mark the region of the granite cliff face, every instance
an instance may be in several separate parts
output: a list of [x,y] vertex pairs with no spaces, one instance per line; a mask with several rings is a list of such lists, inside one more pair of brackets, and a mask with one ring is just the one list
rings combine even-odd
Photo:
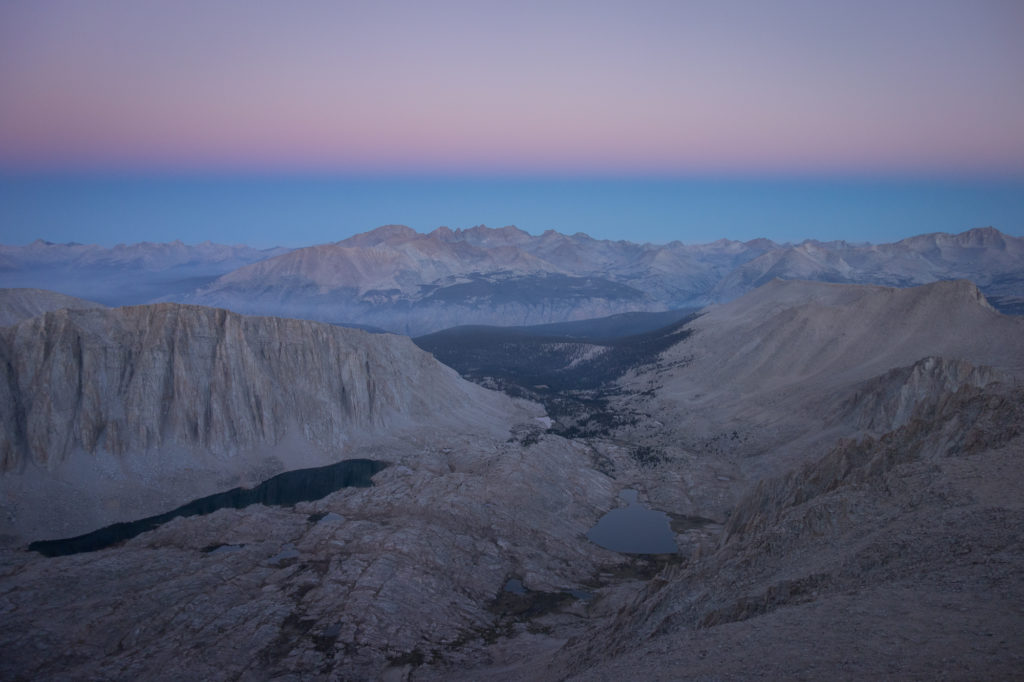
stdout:
[[90,453],[100,449],[119,455],[150,450],[168,443],[226,453],[263,443],[276,444],[294,427],[312,442],[327,448],[341,446],[352,434],[437,419],[480,403],[498,404],[503,398],[467,384],[404,338],[287,319],[245,317],[223,310],[173,304],[161,304],[108,310],[50,312],[8,330],[3,337],[3,358],[10,366],[6,391],[16,399],[4,418],[22,417],[22,425],[7,432],[1,446],[5,471],[29,458],[43,466],[56,466],[78,447]]
[[106,310],[63,310],[46,313],[0,331],[0,362],[6,369],[0,388],[2,399],[0,461],[7,480],[63,479],[87,498],[95,478],[111,477],[145,481],[153,488],[165,483],[178,497],[216,491],[201,481],[201,470],[222,481],[228,472],[245,477],[264,476],[269,471],[338,460],[348,444],[384,433],[394,435],[417,428],[495,430],[507,434],[510,421],[528,414],[509,398],[466,382],[401,336],[377,335],[300,320],[245,317],[222,310],[171,303]]
[[[372,334],[299,320],[244,317],[218,309],[163,304],[122,309],[50,312],[3,330],[5,472],[0,475],[0,640],[11,655],[0,660],[0,676],[165,676],[324,675],[338,662],[346,675],[363,678],[400,673],[426,658],[475,657],[488,642],[517,627],[516,609],[551,602],[580,610],[583,598],[571,594],[617,556],[586,541],[585,532],[615,498],[608,478],[592,468],[588,447],[543,434],[545,422],[538,407],[470,384],[402,337]],[[23,551],[28,540],[64,537],[173,508],[184,500],[311,463],[361,457],[388,463],[370,488],[349,488],[287,508],[258,505],[174,519],[117,547],[52,559]],[[492,604],[513,575],[534,591],[505,615]],[[63,639],[70,626],[75,644],[58,657],[33,653]],[[199,656],[181,656],[201,639]]]

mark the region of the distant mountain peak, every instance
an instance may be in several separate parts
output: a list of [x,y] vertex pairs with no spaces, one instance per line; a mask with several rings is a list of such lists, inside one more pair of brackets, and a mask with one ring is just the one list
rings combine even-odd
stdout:
[[967,246],[1004,247],[1006,243],[1006,236],[994,227],[989,226],[974,228],[954,236],[954,237],[959,244]]
[[417,238],[420,234],[408,226],[395,224],[381,226],[369,231],[354,235],[338,243],[349,246],[369,246],[381,244],[395,244]]
[[478,225],[467,229],[458,229],[453,232],[451,241],[462,241],[475,246],[491,247],[502,246],[514,246],[526,243],[533,238],[530,234],[514,226],[506,226],[498,228],[491,228],[484,225]]
[[1024,239],[1005,235],[989,226],[954,234],[936,232],[885,244],[812,240],[781,244],[762,238],[745,242],[724,239],[708,244],[656,244],[596,239],[581,232],[568,236],[550,228],[537,236],[510,225],[494,229],[481,224],[463,230],[443,226],[425,234],[403,225],[385,225],[337,242],[292,250],[173,243],[122,245],[118,247],[48,245],[40,240],[29,246],[0,247],[0,286],[45,287],[111,305],[173,300],[210,304],[250,313],[283,315],[369,326],[415,335],[461,324],[540,324],[629,312],[689,308],[730,301],[776,278],[903,287],[950,279],[970,279],[997,308],[1005,312],[1024,311]]

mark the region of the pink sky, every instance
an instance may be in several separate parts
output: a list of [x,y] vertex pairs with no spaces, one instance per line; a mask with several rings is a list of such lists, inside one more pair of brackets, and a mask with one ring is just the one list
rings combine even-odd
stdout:
[[452,2],[265,2],[106,0],[8,0],[0,4],[0,166],[11,168],[106,168],[293,170],[586,174],[771,173],[1024,174],[1024,4],[1018,0],[930,0],[646,2]]

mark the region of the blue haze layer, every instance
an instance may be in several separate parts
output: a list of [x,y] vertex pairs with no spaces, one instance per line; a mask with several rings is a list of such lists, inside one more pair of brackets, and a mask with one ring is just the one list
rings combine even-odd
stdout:
[[993,226],[1011,235],[1024,235],[1024,181],[752,179],[631,179],[361,178],[328,176],[4,175],[0,177],[0,243],[24,244],[37,239],[104,244],[165,241],[243,243],[258,247],[308,245],[336,241],[384,224],[399,223],[425,233],[443,224],[455,228],[484,224],[495,227],[513,224],[536,235],[550,228],[565,233],[585,232],[594,238],[659,243],[675,240],[699,244],[722,238],[742,240],[765,237],[781,242],[807,239],[887,242],[926,232],[960,232],[974,227]]

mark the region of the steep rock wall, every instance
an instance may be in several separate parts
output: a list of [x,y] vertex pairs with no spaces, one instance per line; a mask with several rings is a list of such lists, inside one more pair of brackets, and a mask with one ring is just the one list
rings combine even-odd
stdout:
[[4,330],[0,337],[0,425],[0,460],[5,471],[30,460],[52,469],[78,447],[88,452],[102,450],[119,455],[174,444],[223,454],[257,444],[277,444],[294,427],[307,439],[325,447],[341,445],[352,432],[383,430],[454,414],[484,410],[496,415],[513,410],[510,400],[467,383],[404,338],[358,331],[298,320],[244,317],[224,310],[173,304],[161,304],[117,309],[50,312]]

